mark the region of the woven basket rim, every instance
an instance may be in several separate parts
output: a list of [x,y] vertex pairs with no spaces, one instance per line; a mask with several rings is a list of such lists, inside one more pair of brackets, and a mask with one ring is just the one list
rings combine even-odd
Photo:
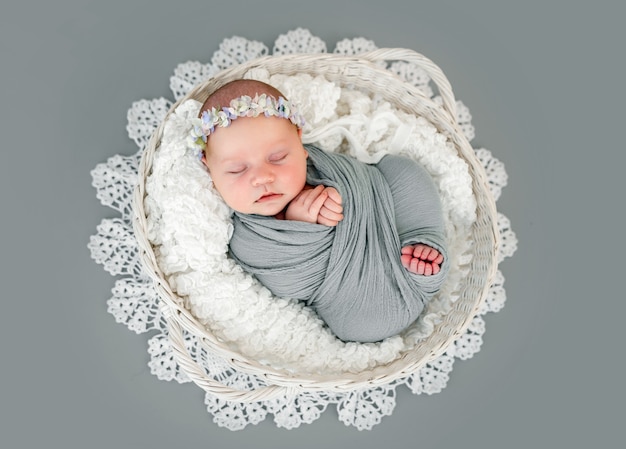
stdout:
[[[207,391],[229,400],[246,401],[265,399],[293,391],[348,391],[385,384],[413,373],[443,353],[467,328],[475,315],[491,284],[497,268],[498,235],[495,202],[489,190],[484,171],[471,146],[456,123],[455,101],[450,84],[441,70],[427,58],[410,49],[378,49],[361,55],[350,56],[331,54],[298,54],[265,56],[224,70],[197,85],[183,97],[173,104],[165,117],[154,133],[142,154],[133,203],[133,226],[140,250],[140,258],[147,273],[153,280],[178,363],[194,382]],[[379,366],[356,373],[350,372],[328,374],[298,373],[262,364],[231,349],[208,330],[184,307],[184,301],[171,289],[157,263],[153,247],[146,237],[147,221],[144,208],[145,182],[150,172],[154,155],[160,145],[165,122],[179,105],[191,98],[203,103],[210,91],[231,80],[239,78],[250,68],[266,68],[272,73],[322,73],[330,80],[376,89],[397,107],[411,113],[423,116],[449,138],[459,155],[469,166],[474,194],[477,201],[477,219],[471,230],[476,250],[470,266],[471,271],[480,274],[475,278],[466,279],[461,297],[429,337],[388,364]],[[239,392],[222,385],[206,375],[186,351],[183,335],[184,331],[195,335],[207,349],[221,357],[237,370],[259,377],[269,385],[254,391]],[[436,85],[443,100],[439,105],[427,97],[416,87],[390,72],[379,64],[385,61],[405,61],[416,64],[425,70]],[[397,91],[403,94],[392,98],[392,93]]]

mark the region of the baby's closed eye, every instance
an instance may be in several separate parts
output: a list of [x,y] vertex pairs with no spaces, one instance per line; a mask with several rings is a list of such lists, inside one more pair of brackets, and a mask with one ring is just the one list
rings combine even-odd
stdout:
[[272,154],[269,159],[272,162],[278,162],[282,161],[287,158],[288,154],[287,152],[280,152],[278,153]]
[[246,169],[246,167],[244,166],[235,166],[237,167],[232,167],[227,169],[226,172],[227,174],[231,174],[236,175],[234,174],[239,174],[243,173]]

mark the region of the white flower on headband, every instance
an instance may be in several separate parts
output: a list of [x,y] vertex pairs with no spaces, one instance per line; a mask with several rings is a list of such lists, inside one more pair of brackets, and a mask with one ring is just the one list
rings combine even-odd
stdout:
[[244,96],[233,99],[228,107],[224,107],[220,108],[214,107],[203,112],[200,118],[196,118],[192,119],[193,126],[190,133],[189,144],[192,148],[198,150],[200,158],[206,145],[208,137],[218,127],[228,127],[232,121],[240,117],[256,117],[262,114],[268,117],[276,117],[288,119],[300,129],[304,126],[305,122],[303,117],[298,112],[296,107],[287,100],[280,96],[276,99],[266,94],[261,94],[254,97]]

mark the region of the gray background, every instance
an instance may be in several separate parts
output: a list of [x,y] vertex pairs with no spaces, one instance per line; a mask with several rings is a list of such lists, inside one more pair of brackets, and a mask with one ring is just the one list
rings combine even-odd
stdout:
[[[166,447],[265,448],[314,448],[353,445],[365,448],[442,448],[615,447],[623,437],[625,389],[623,385],[624,246],[624,162],[625,76],[623,19],[626,11],[615,1],[523,1],[308,1],[108,1],[3,2],[0,9],[2,175],[0,193],[2,212],[0,239],[2,300],[1,321],[0,446],[8,448],[162,448]],[[316,422],[291,431],[276,428],[271,419],[238,433],[217,427],[205,410],[202,391],[196,386],[162,382],[148,372],[147,335],[134,335],[105,311],[114,279],[91,260],[86,245],[101,219],[117,215],[97,201],[88,171],[111,156],[136,152],[125,131],[127,110],[134,100],[172,96],[167,86],[175,65],[188,60],[208,61],[222,39],[236,35],[261,41],[270,47],[277,36],[299,26],[307,28],[333,48],[340,38],[365,36],[381,47],[409,47],[426,55],[443,67],[460,99],[470,108],[477,133],[474,146],[484,146],[506,164],[510,181],[497,205],[511,220],[520,244],[517,253],[500,266],[506,278],[507,306],[499,313],[488,316],[484,347],[471,361],[457,361],[447,388],[434,396],[416,396],[399,387],[395,412],[369,433],[345,427],[331,408]]]

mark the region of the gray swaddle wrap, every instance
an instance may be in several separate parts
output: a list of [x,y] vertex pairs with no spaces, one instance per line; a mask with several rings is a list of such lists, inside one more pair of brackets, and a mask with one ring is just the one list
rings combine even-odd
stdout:
[[[342,198],[344,218],[336,227],[235,213],[233,235],[230,242],[231,255],[246,271],[256,276],[275,296],[300,299],[313,308],[336,336],[345,341],[374,342],[401,332],[419,316],[425,304],[441,287],[448,267],[440,202],[434,185],[427,171],[410,159],[388,155],[375,165],[365,164],[347,156],[325,152],[311,145],[305,145],[309,155],[307,183],[336,187]],[[401,265],[400,248],[411,243],[424,243],[439,250],[445,257],[439,274],[428,276],[412,274]]]

